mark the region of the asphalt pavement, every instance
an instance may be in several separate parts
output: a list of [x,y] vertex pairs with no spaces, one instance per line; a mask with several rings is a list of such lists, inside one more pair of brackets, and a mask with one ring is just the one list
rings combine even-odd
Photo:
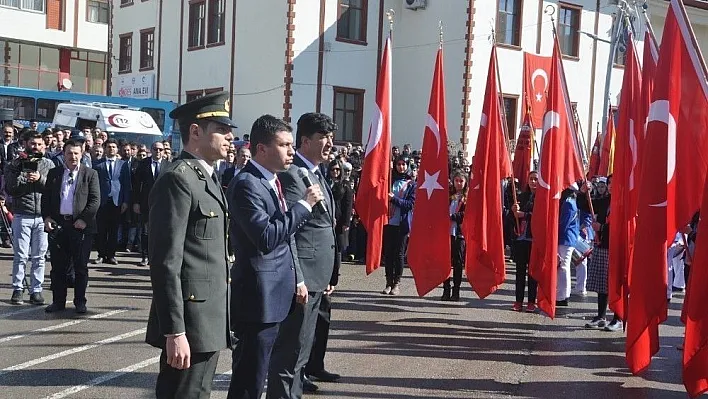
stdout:
[[[438,398],[686,398],[681,379],[681,353],[676,347],[682,343],[683,327],[679,319],[682,293],[671,303],[668,321],[661,327],[661,349],[647,372],[640,377],[632,376],[624,363],[624,333],[588,330],[582,327],[596,312],[595,294],[582,298],[572,297],[569,308],[561,309],[555,321],[538,314],[512,312],[514,267],[508,266],[507,284],[484,300],[478,300],[468,284],[464,284],[461,302],[439,302],[439,289],[424,298],[417,297],[410,271],[406,269],[400,296],[379,295],[385,281],[382,269],[366,277],[363,265],[343,264],[338,288],[333,295],[333,320],[326,363],[327,370],[343,375],[339,383],[318,383],[320,391],[307,397],[389,399]],[[159,351],[143,343],[151,297],[148,268],[138,266],[139,256],[122,252],[118,265],[91,265],[87,297],[88,315],[75,315],[72,303],[67,303],[67,311],[57,314],[46,314],[43,307],[30,305],[25,293],[26,305],[10,305],[12,249],[0,249],[0,398],[154,398],[154,384],[157,376]],[[220,357],[212,398],[225,398],[230,377],[230,351],[223,350]],[[49,261],[44,286],[49,287]],[[43,292],[48,304],[51,300],[51,291]]]

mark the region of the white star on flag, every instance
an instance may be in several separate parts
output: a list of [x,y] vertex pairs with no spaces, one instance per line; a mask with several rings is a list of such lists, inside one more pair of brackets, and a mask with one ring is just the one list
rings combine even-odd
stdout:
[[544,96],[540,93],[537,93],[535,97],[537,102],[541,102],[543,97]]
[[424,183],[420,187],[420,189],[425,189],[427,192],[428,199],[430,199],[432,195],[433,191],[438,190],[438,189],[442,190],[443,188],[438,182],[438,178],[441,171],[438,171],[431,175],[426,171],[424,171]]

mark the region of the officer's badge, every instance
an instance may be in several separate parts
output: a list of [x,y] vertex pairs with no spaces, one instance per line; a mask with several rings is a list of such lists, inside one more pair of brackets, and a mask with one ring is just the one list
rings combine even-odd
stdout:
[[195,165],[193,168],[200,179],[205,179],[205,177],[201,170]]
[[225,103],[224,104],[224,108],[226,112],[230,112],[230,99],[226,99]]

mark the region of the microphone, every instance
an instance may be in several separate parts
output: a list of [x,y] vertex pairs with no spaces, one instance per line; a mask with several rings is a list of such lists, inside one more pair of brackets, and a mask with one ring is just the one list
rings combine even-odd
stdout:
[[[298,175],[302,180],[306,188],[310,188],[313,184],[309,176],[309,172],[307,168],[301,167],[298,170]],[[321,200],[315,204],[314,208],[317,208],[320,212],[324,213],[328,212],[325,203]]]

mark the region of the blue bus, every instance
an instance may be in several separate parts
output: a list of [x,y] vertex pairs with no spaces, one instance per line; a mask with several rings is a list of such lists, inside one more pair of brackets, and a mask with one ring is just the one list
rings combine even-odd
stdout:
[[172,137],[172,146],[175,150],[181,148],[181,142],[174,122],[168,115],[178,105],[172,102],[147,99],[138,99],[122,97],[112,97],[63,91],[47,91],[14,87],[0,86],[0,108],[15,109],[15,121],[28,125],[31,119],[37,119],[40,131],[51,126],[58,104],[73,101],[109,103],[124,105],[137,108],[151,115],[166,139]]

